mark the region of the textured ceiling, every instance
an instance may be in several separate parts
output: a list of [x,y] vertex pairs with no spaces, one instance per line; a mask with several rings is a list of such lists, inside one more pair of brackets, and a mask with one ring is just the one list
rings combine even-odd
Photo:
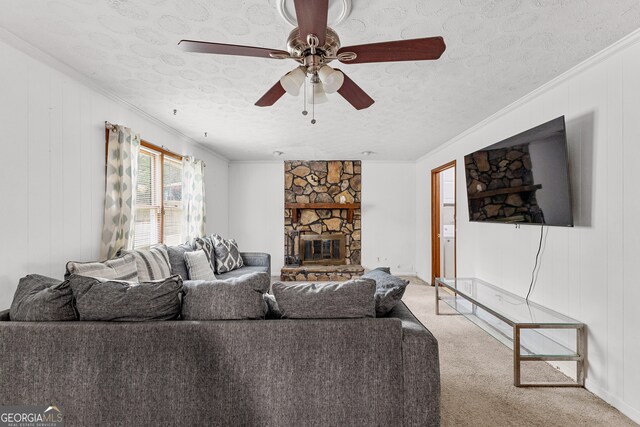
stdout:
[[342,69],[377,101],[368,110],[356,111],[338,94],[329,95],[329,102],[316,106],[317,125],[301,114],[303,98],[286,95],[271,108],[254,107],[254,102],[296,63],[289,61],[183,53],[175,45],[183,38],[284,49],[286,38],[292,27],[277,14],[276,1],[236,0],[3,0],[0,26],[88,76],[104,88],[232,160],[273,159],[273,150],[284,151],[286,158],[360,158],[362,151],[374,151],[373,159],[412,161],[636,29],[640,24],[640,0],[353,0],[352,12],[346,20],[335,27],[344,45],[442,35],[448,47],[440,61],[341,65]]

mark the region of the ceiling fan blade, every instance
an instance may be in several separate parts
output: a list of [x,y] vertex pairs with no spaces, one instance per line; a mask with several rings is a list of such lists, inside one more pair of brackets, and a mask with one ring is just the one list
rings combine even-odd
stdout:
[[431,37],[425,38],[385,42],[343,47],[339,49],[338,54],[346,52],[354,52],[357,56],[354,60],[348,61],[340,61],[347,64],[354,63],[390,62],[397,61],[407,61],[434,60],[440,58],[446,47],[443,37]]
[[216,43],[188,40],[181,40],[178,44],[179,48],[185,51],[190,52],[214,54],[243,56],[258,57],[271,58],[270,54],[272,53],[283,54],[289,56],[287,52],[281,50],[247,46]]
[[337,92],[349,102],[352,106],[358,110],[364,109],[370,107],[375,101],[363,90],[345,74],[341,70],[335,69],[341,71],[344,76],[344,82]]
[[263,107],[271,106],[282,97],[286,93],[279,80],[275,85],[268,90],[255,104],[256,106]]
[[319,40],[319,46],[324,46],[326,39],[326,34],[328,10],[328,0],[294,0],[294,2],[299,30],[301,38],[306,41],[308,34],[313,34],[317,36]]

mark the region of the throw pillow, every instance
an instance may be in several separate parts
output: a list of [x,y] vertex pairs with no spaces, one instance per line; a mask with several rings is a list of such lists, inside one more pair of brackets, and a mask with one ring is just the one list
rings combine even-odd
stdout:
[[383,316],[393,309],[401,299],[409,282],[407,281],[392,275],[383,269],[375,269],[364,274],[362,277],[372,279],[375,281],[376,285],[375,300],[377,316]]
[[374,295],[376,286],[374,280],[359,278],[344,282],[320,284],[313,283],[289,284],[278,282],[271,286],[283,318],[354,318],[375,317],[375,308]]
[[141,250],[123,251],[123,253],[129,253],[134,255],[137,268],[139,282],[145,282],[159,280],[167,278],[171,276],[171,269],[166,245],[162,244],[147,250]]
[[210,281],[216,279],[212,269],[208,258],[203,250],[196,250],[198,251],[186,252],[184,254],[184,260],[187,266],[189,276],[190,280],[206,280]]
[[185,293],[182,306],[182,320],[228,320],[251,319],[261,319],[265,317],[263,294],[268,290],[270,283],[270,277],[264,272],[246,274],[239,277],[225,280],[205,281],[190,281],[185,283]]
[[162,280],[140,283],[85,277],[85,276],[74,275],[70,277],[69,282],[75,298],[79,320],[96,321],[137,321],[170,320],[178,318],[180,314],[180,295],[183,289],[181,277],[176,275]]
[[282,313],[281,313],[274,295],[267,293],[263,294],[265,305],[265,319],[278,319],[282,318]]
[[184,253],[193,251],[192,245],[186,243],[176,246],[167,246],[167,252],[169,257],[169,261],[172,275],[180,275],[183,280],[188,280],[189,278],[187,266],[186,267]]
[[203,250],[205,253],[210,263],[213,273],[217,273],[215,264],[214,245],[212,240],[210,236],[206,236],[202,237],[198,237],[194,239],[193,244],[193,250]]
[[135,257],[131,254],[124,254],[123,256],[102,262],[81,262],[69,261],[66,265],[65,279],[68,279],[71,275],[76,274],[92,277],[99,277],[109,279],[132,281],[138,281],[138,272]]
[[215,234],[211,236],[214,245],[215,263],[215,271],[220,274],[228,272],[244,266],[244,263],[239,251],[237,243],[234,239],[225,239],[218,235]]
[[73,295],[68,281],[61,282],[59,280],[35,274],[32,274],[20,279],[13,301],[10,308],[10,319],[13,321],[64,321],[77,320],[73,299]]

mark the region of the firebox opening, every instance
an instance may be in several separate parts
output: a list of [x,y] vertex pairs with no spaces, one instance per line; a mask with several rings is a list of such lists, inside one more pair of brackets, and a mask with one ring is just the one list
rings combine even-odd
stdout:
[[321,234],[319,235],[311,234],[300,235],[300,248],[301,262],[304,266],[305,264],[330,265],[341,265],[346,264],[345,255],[345,234]]

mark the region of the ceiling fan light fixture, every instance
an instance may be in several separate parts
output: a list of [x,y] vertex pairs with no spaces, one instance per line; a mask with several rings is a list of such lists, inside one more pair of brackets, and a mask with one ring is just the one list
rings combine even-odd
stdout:
[[306,73],[301,69],[303,68],[298,67],[285,75],[280,79],[280,83],[286,92],[291,95],[296,96],[300,93],[300,88],[304,82],[306,77]]
[[319,76],[324,88],[324,91],[329,94],[334,93],[341,88],[344,82],[344,74],[338,70],[335,70],[329,66],[325,65],[326,66],[321,67],[318,73]]
[[315,104],[322,104],[328,102],[328,97],[327,97],[322,83],[318,82],[319,83],[314,83],[312,84],[313,88],[313,95],[310,100],[310,103]]

